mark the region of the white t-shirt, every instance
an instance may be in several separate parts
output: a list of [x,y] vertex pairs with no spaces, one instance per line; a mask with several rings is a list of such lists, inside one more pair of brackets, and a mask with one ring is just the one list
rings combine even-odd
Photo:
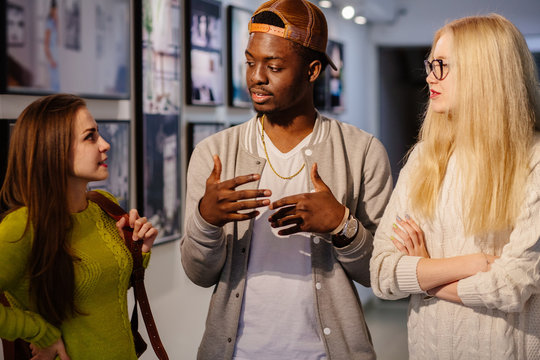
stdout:
[[[308,233],[301,233],[288,236],[278,236],[278,229],[271,228],[268,218],[273,212],[266,208],[259,208],[260,214],[255,220],[248,264],[246,283],[235,351],[233,359],[240,360],[326,359],[326,354],[324,345],[319,334],[314,301],[314,287],[312,279],[310,238]],[[259,188],[272,190],[271,202],[286,196],[304,193],[308,191],[310,169],[304,168],[300,174],[289,180],[280,179],[266,163],[262,173]],[[293,149],[286,153],[281,153],[265,134],[265,140],[269,158],[277,173],[283,176],[289,176],[297,172],[305,162],[302,156],[303,148],[309,144],[311,134],[305,138]],[[259,135],[258,152],[261,157],[266,157]]]

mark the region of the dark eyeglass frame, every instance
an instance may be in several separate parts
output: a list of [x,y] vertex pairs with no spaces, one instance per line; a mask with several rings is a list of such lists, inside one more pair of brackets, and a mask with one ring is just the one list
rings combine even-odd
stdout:
[[[434,59],[430,62],[429,60],[424,60],[424,64],[427,76],[428,75],[433,72],[434,77],[438,80],[443,80],[447,77],[448,73],[448,69],[445,74],[445,68],[447,68],[449,64],[445,64],[442,59]],[[439,66],[440,70],[441,76],[437,76],[437,71],[434,71],[434,66],[438,66]],[[438,64],[434,65],[434,63]]]

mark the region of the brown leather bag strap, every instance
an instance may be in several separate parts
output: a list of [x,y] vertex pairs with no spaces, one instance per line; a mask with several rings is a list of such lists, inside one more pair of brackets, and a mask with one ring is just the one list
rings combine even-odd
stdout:
[[[133,241],[132,237],[133,233],[133,229],[128,224],[123,229],[125,242],[132,255],[133,261],[133,271],[131,277],[131,282],[134,289],[135,298],[135,302],[134,306],[137,306],[137,300],[141,310],[143,319],[154,351],[159,360],[169,360],[168,356],[163,346],[156,327],[150,307],[144,284],[144,274],[145,270],[142,263],[142,240]],[[106,213],[117,221],[125,216],[127,221],[128,214],[124,209],[101,193],[94,191],[87,192],[87,198],[100,206]]]

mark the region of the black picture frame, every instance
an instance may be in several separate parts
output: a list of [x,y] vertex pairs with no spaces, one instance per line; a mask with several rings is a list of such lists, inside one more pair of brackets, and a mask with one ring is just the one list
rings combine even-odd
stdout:
[[246,73],[246,64],[245,51],[249,37],[248,26],[252,13],[251,11],[241,8],[233,6],[228,6],[227,11],[228,61],[228,102],[229,106],[241,108],[251,108],[252,104],[247,86],[245,77]]
[[186,25],[190,30],[185,32],[186,54],[186,103],[192,105],[199,105],[212,106],[224,104],[224,85],[222,43],[222,28],[221,3],[214,0],[186,0]]
[[101,189],[107,191],[116,197],[119,203],[124,209],[129,210],[130,206],[130,183],[131,145],[130,136],[131,127],[129,121],[111,120],[97,120],[98,127],[100,135],[111,145],[110,149],[107,153],[107,163],[109,172],[109,176],[106,180],[91,182],[88,185],[90,190]]
[[48,0],[11,0],[0,2],[0,93],[31,95],[44,95],[63,92],[76,94],[86,98],[107,99],[128,99],[130,95],[130,0],[70,0],[56,1],[56,8],[51,7],[52,2]]
[[160,232],[155,244],[179,239],[181,235],[180,211],[181,207],[180,179],[178,175],[180,171],[178,115],[174,114],[167,115],[161,114],[144,114],[144,127],[145,137],[143,145],[143,184],[142,191],[139,196],[142,200],[142,208],[145,215]]
[[181,86],[180,61],[180,0],[173,0],[166,2],[166,6],[157,6],[164,3],[152,0],[134,0],[134,19],[136,31],[134,35],[135,47],[135,56],[134,63],[136,74],[134,88],[134,94],[136,125],[135,129],[137,146],[136,150],[137,168],[137,202],[140,212],[149,219],[159,232],[155,245],[179,239],[181,235],[182,225],[180,219],[181,199],[180,129],[181,112],[180,93]]
[[216,133],[225,129],[225,124],[218,122],[189,122],[187,125],[187,149],[188,159],[190,159],[193,151],[198,143],[204,139]]

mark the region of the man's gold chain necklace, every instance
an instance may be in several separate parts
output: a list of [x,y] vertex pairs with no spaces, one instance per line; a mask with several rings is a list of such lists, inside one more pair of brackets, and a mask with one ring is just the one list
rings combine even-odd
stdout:
[[263,115],[261,119],[261,129],[262,127],[261,134],[261,138],[266,158],[270,167],[275,174],[280,178],[285,180],[289,180],[293,178],[299,174],[304,168],[305,166],[305,162],[302,166],[297,172],[290,176],[285,177],[277,173],[277,172],[271,163],[269,158],[264,137],[264,122],[266,115]]

